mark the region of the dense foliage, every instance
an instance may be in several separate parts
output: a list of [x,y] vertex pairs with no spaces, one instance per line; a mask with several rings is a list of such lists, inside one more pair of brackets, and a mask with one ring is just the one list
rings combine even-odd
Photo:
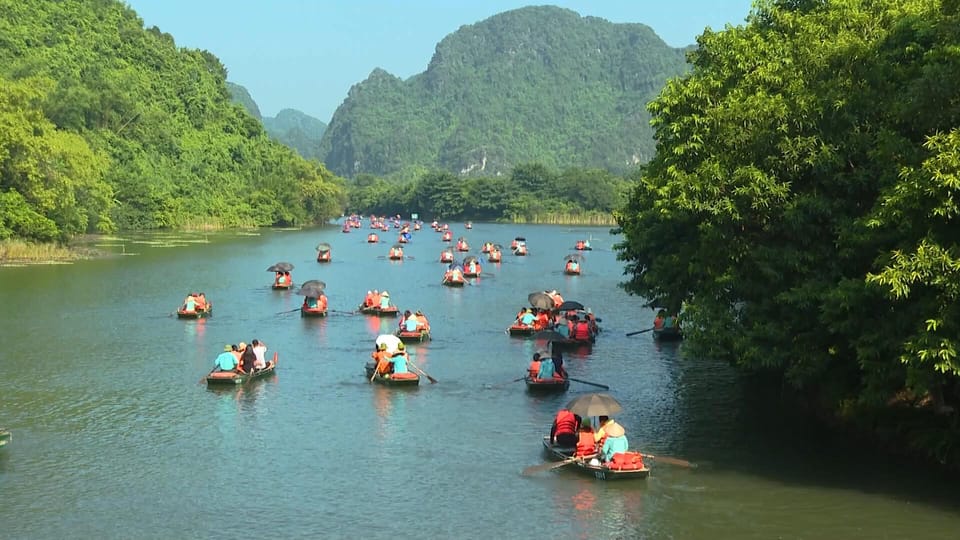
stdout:
[[605,222],[614,210],[625,203],[628,185],[624,179],[603,170],[571,168],[558,173],[540,164],[525,164],[514,167],[509,176],[462,178],[447,172],[425,171],[416,180],[404,183],[389,182],[369,175],[358,175],[351,184],[349,209],[357,212],[384,215],[417,213],[424,219],[456,219],[530,221]]
[[279,142],[294,149],[302,156],[309,159],[320,159],[319,148],[321,138],[327,126],[324,122],[295,109],[284,109],[279,112],[276,117],[263,117],[257,104],[244,86],[227,81],[227,87],[234,102],[240,104],[252,115],[261,121],[265,130],[270,137]]
[[257,225],[309,223],[339,214],[344,194],[342,186],[322,165],[302,159],[291,150],[269,139],[258,121],[232,102],[225,84],[226,71],[217,58],[206,51],[177,48],[172,37],[154,28],[146,30],[133,10],[114,0],[67,0],[56,2],[0,0],[0,111],[0,239],[15,236],[38,240],[59,240],[85,231],[194,225]]
[[460,175],[505,175],[517,164],[535,162],[554,168],[589,167],[621,172],[652,157],[653,139],[645,104],[662,88],[666,80],[686,71],[685,51],[667,46],[649,27],[641,24],[616,24],[556,7],[540,6],[505,12],[473,25],[464,26],[441,41],[426,71],[405,81],[377,68],[366,80],[354,86],[333,117],[320,145],[322,160],[336,173],[352,177],[361,174],[410,178],[423,168],[453,171]]
[[627,239],[619,248],[630,278],[627,288],[656,304],[684,310],[694,352],[727,360],[749,371],[778,375],[845,419],[921,409],[883,405],[932,403],[943,415],[933,418],[933,429],[919,428],[916,418],[900,426],[910,444],[939,459],[960,463],[956,408],[960,407],[959,365],[956,354],[960,335],[960,226],[957,203],[960,198],[960,3],[956,0],[759,0],[745,26],[701,35],[690,75],[670,82],[652,105],[658,154],[643,170],[627,207],[617,217]]

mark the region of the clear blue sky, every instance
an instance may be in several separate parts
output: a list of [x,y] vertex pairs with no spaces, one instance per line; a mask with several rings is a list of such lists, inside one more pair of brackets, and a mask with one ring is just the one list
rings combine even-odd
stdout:
[[174,37],[178,46],[210,50],[227,66],[230,81],[245,86],[265,116],[273,116],[283,108],[295,108],[328,123],[351,86],[365,79],[377,66],[404,79],[425,70],[438,42],[461,26],[476,23],[498,13],[530,5],[555,5],[618,23],[629,22],[648,24],[667,44],[677,47],[692,44],[706,26],[718,31],[728,24],[741,25],[750,11],[751,0],[563,0],[542,3],[511,0],[285,0],[254,1],[222,0],[125,0],[143,19],[146,27],[156,26]]

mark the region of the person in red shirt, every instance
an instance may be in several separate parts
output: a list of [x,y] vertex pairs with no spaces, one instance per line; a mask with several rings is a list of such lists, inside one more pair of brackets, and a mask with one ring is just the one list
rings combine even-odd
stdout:
[[580,424],[580,418],[567,409],[561,409],[556,416],[550,433],[551,439],[554,445],[565,448],[575,448],[579,439],[577,432]]

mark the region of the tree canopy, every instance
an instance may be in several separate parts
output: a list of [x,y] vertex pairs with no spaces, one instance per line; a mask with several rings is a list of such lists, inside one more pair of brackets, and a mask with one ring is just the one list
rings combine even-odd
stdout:
[[238,225],[302,224],[322,221],[339,214],[345,197],[341,182],[320,163],[306,161],[284,146],[269,139],[258,121],[229,99],[224,65],[208,51],[178,48],[172,37],[156,28],[144,29],[142,20],[127,6],[115,0],[44,2],[0,1],[0,136],[0,238],[15,236],[38,240],[64,239],[78,233],[126,228],[180,227],[191,224]]
[[[847,412],[911,396],[960,406],[959,365],[956,354],[960,332],[960,251],[956,201],[960,193],[960,4],[955,0],[765,0],[757,2],[745,26],[702,34],[692,55],[693,72],[670,82],[650,107],[656,132],[657,155],[636,177],[629,204],[616,215],[625,237],[618,256],[627,263],[627,289],[658,305],[684,311],[692,351],[729,361],[748,371],[778,374],[793,387],[818,396],[829,410]],[[925,448],[941,460],[957,435],[955,430]]]

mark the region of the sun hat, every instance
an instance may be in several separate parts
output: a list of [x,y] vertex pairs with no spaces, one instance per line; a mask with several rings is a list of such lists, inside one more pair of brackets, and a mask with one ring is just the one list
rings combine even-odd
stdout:
[[402,342],[400,342],[397,346],[397,350],[398,350],[402,351],[405,350],[405,344]]
[[228,344],[224,346],[224,352],[229,352],[233,350],[232,345]]
[[379,346],[379,350],[383,351],[387,350],[387,346],[386,343],[381,343]]
[[604,428],[604,432],[610,437],[619,437],[625,435],[625,429],[619,424],[614,422]]
[[390,296],[388,292],[387,291],[383,291],[381,294],[381,296],[385,296],[389,297]]
[[588,429],[592,428],[592,424],[590,419],[589,418],[585,418],[581,423],[581,427],[584,428]]
[[241,351],[246,349],[247,345],[246,343],[241,341],[238,345],[238,349],[241,350]]

